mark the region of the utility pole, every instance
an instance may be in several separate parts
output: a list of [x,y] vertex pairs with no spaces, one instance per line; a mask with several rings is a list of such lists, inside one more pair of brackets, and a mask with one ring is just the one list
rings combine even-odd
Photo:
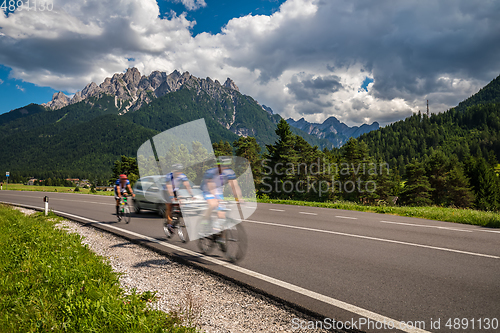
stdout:
[[428,119],[430,115],[429,112],[429,102],[427,99],[427,115]]

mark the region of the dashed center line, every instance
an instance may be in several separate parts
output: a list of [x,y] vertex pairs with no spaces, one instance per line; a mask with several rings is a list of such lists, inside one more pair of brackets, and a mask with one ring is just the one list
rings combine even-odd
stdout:
[[398,222],[388,221],[379,221],[382,223],[396,224],[400,225],[413,226],[420,227],[433,228],[449,230],[455,231],[468,232],[474,232],[470,230],[452,228],[448,227],[436,226],[426,225],[407,223]]
[[338,218],[351,219],[358,219],[354,217],[341,216],[334,216]]
[[273,211],[282,212],[286,210],[278,209],[271,209],[273,208],[269,209],[269,210]]
[[316,232],[350,237],[390,243],[411,246],[430,249],[449,252],[469,255],[488,258],[496,259],[500,259],[500,256],[472,252],[434,246],[422,244],[408,242],[389,239],[367,236],[334,231],[297,226],[281,224],[269,222],[250,220],[247,219],[243,221],[258,224],[267,225],[286,228]]
[[299,212],[300,214],[313,215],[318,215],[316,213],[304,212]]

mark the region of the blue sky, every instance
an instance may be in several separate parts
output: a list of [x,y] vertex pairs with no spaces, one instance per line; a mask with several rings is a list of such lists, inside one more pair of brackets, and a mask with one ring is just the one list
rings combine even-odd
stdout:
[[254,15],[270,15],[278,10],[280,6],[285,0],[270,0],[236,1],[218,0],[216,1],[206,0],[206,6],[195,10],[187,11],[185,6],[179,2],[164,0],[157,1],[162,15],[165,16],[172,10],[179,14],[186,11],[188,20],[195,20],[197,23],[192,30],[194,36],[202,32],[206,32],[214,34],[219,33],[221,29],[229,20],[251,14]]
[[431,112],[443,112],[470,96],[500,74],[500,19],[500,2],[493,0],[409,0],[402,2],[383,0],[372,2],[357,0],[251,0],[245,1],[181,0],[89,0],[82,2],[71,0],[54,0],[54,10],[50,12],[16,11],[7,16],[0,13],[0,113],[31,103],[49,102],[53,93],[61,91],[70,96],[91,82],[99,84],[106,78],[134,66],[145,76],[156,70],[170,73],[176,70],[224,82],[228,76],[237,84],[241,92],[268,106],[284,117],[319,122],[333,116],[351,126],[377,121],[382,125],[397,121],[423,109],[428,99]]
[[0,65],[0,114],[26,105],[31,103],[35,103],[39,104],[47,102],[56,91],[49,87],[40,87],[32,83],[21,81],[23,80],[9,79],[10,68]]
[[[283,0],[234,1],[216,1],[206,0],[207,6],[190,11],[180,2],[161,0],[158,2],[161,17],[169,17],[171,9],[178,15],[186,12],[188,20],[196,20],[196,25],[191,29],[193,36],[203,32],[215,34],[220,32],[222,27],[232,18],[243,16],[250,14],[257,15],[269,15],[278,10]],[[19,108],[31,103],[41,104],[50,101],[52,95],[59,91],[48,87],[41,87],[32,83],[13,78],[9,78],[10,68],[0,63],[0,108],[0,114]],[[63,90],[66,94],[70,95],[71,93]]]

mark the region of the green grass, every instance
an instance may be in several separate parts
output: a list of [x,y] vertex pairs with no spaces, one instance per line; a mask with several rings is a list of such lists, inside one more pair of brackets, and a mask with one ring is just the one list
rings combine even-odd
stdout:
[[54,215],[49,219],[38,213],[28,217],[20,212],[0,204],[0,332],[37,332],[46,331],[69,332],[195,332],[196,328],[181,326],[182,315],[177,312],[170,314],[151,309],[148,303],[155,299],[155,292],[126,294],[119,286],[118,274],[113,272],[111,266],[100,257],[81,244],[81,236],[74,234],[69,234],[53,226],[59,218]]
[[328,208],[369,212],[402,216],[422,218],[434,220],[459,223],[476,225],[494,228],[500,228],[500,214],[495,212],[488,212],[469,209],[464,209],[450,208],[430,206],[426,207],[386,206],[369,206],[348,202],[315,202],[288,200],[280,200],[276,199],[260,198],[258,202],[278,204],[298,205],[303,206]]
[[114,191],[96,191],[95,193],[91,193],[90,189],[80,188],[80,191],[74,192],[75,187],[51,186],[41,186],[17,184],[8,184],[7,189],[4,182],[3,189],[22,191],[39,191],[48,192],[71,193],[92,194],[110,196],[114,196]]

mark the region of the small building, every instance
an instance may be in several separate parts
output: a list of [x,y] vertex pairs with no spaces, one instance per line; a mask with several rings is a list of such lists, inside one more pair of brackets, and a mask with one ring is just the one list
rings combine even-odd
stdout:
[[114,189],[114,187],[112,186],[96,186],[96,190],[99,191],[113,191]]
[[35,183],[36,183],[38,179],[34,178],[30,178],[28,181],[27,185],[31,185],[29,186],[35,185]]
[[80,187],[90,186],[89,180],[87,179],[82,179],[82,180],[78,182],[80,183],[78,183]]

